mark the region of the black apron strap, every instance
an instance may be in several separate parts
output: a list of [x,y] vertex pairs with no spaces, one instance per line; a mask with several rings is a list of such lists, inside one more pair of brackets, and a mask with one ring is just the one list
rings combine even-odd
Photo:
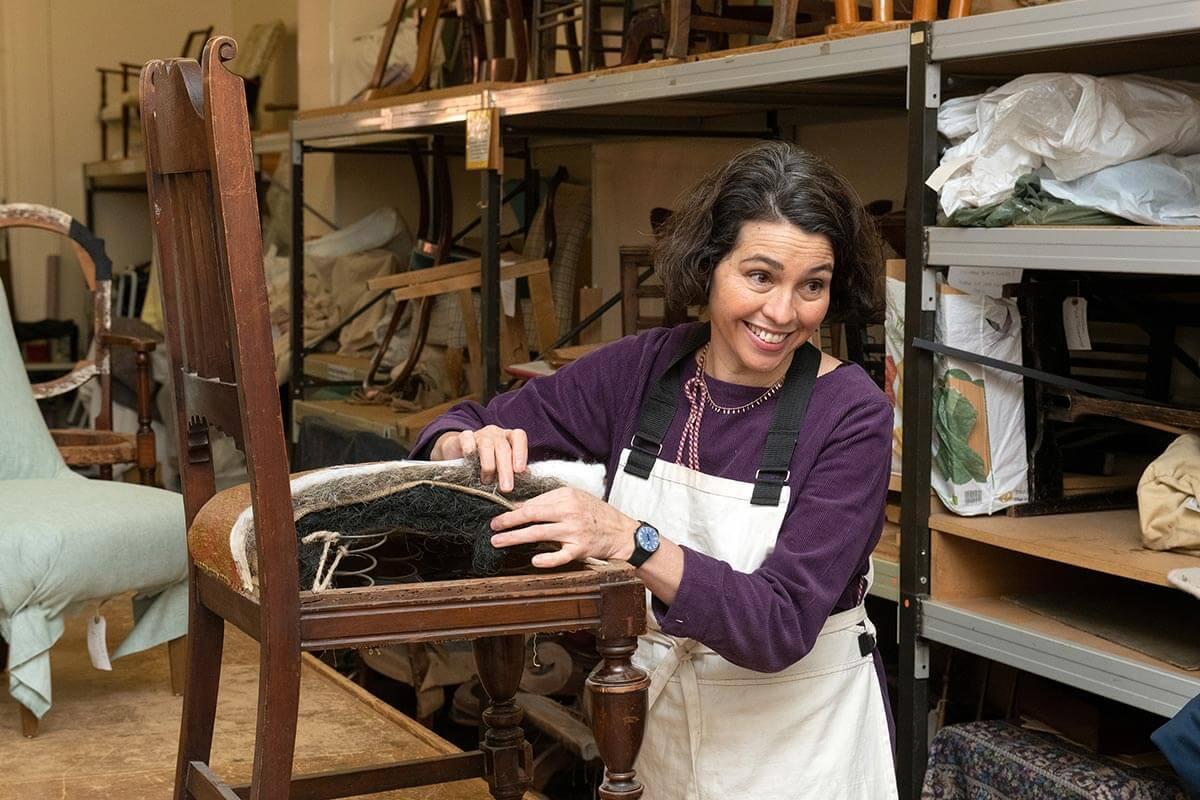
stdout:
[[651,389],[641,406],[638,429],[630,444],[630,452],[624,469],[626,473],[645,479],[649,478],[655,461],[661,451],[664,438],[677,410],[683,362],[710,339],[710,325],[704,324],[692,332],[681,351],[674,356],[664,373]]
[[787,373],[770,426],[755,480],[751,505],[779,505],[782,490],[790,477],[790,464],[819,370],[822,352],[806,341],[795,353]]

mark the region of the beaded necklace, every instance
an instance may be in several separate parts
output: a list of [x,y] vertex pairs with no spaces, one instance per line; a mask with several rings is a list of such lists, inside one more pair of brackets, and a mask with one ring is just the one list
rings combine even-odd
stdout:
[[684,384],[684,391],[689,403],[689,414],[683,430],[676,456],[676,464],[685,464],[688,468],[699,471],[699,434],[705,405],[723,415],[732,415],[742,413],[756,407],[777,393],[783,385],[785,378],[780,379],[755,400],[738,407],[729,407],[718,405],[712,400],[705,377],[705,365],[709,346],[706,344],[696,355],[697,369],[695,375]]

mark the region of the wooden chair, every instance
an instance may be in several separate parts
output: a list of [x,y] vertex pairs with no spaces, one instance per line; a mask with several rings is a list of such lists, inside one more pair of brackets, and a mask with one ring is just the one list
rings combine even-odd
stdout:
[[[645,623],[645,591],[627,564],[581,567],[557,573],[301,593],[298,583],[297,544],[280,404],[275,379],[248,126],[241,81],[224,67],[237,51],[233,39],[218,36],[205,47],[201,65],[189,60],[153,61],[142,71],[142,115],[147,145],[147,172],[162,282],[164,317],[177,401],[185,505],[189,524],[190,619],[187,681],[174,797],[331,798],[485,776],[494,798],[521,799],[532,775],[532,757],[520,726],[522,712],[513,701],[522,671],[525,633],[594,629],[603,660],[589,678],[596,738],[608,772],[598,795],[607,800],[641,797],[632,765],[641,743],[649,678],[629,660]],[[463,754],[342,772],[292,777],[302,651],[471,638],[489,703],[481,749]],[[260,644],[259,709],[251,785],[228,787],[209,767],[225,620],[229,620]],[[250,484],[215,494],[211,459],[210,428],[225,431],[245,454]],[[234,570],[228,543],[231,522],[249,505],[256,530],[257,588],[247,592]]]
[[[688,321],[687,309],[667,304],[662,283],[649,283],[645,272],[654,270],[650,248],[643,246],[622,246],[619,250],[621,290],[622,335],[631,335],[650,328],[665,326],[669,327]],[[662,307],[661,315],[647,316],[642,313],[642,300],[659,301]]]
[[[466,82],[488,81],[519,82],[525,81],[528,70],[528,53],[527,34],[522,0],[464,0],[459,6],[463,37],[462,61]],[[384,85],[389,61],[397,34],[408,8],[409,0],[395,0],[370,81],[357,99],[369,100],[404,95],[428,89],[440,20],[446,14],[454,15],[455,9],[445,0],[412,0],[419,5],[418,54],[407,78],[395,84]],[[511,31],[513,43],[513,56],[507,56],[507,31]],[[484,20],[492,28],[490,38]]]
[[[83,272],[85,283],[93,295],[93,325],[94,358],[78,363],[66,376],[32,385],[34,396],[39,400],[49,399],[77,389],[94,378],[98,381],[101,395],[100,410],[93,430],[55,429],[51,433],[66,464],[72,467],[99,466],[102,478],[111,478],[113,465],[135,464],[143,484],[154,485],[156,469],[155,438],[151,425],[152,401],[149,355],[157,346],[153,340],[132,336],[120,336],[112,333],[112,268],[101,241],[85,227],[65,213],[48,207],[30,204],[0,205],[0,228],[34,228],[59,234],[69,239]],[[110,350],[113,346],[128,347],[134,352],[136,367],[136,390],[139,427],[135,434],[112,432],[112,378],[110,368]]]
[[[938,15],[937,0],[914,0],[911,20],[896,20],[894,13],[893,0],[871,0],[872,12],[870,20],[861,20],[857,0],[835,0],[835,22],[826,27],[826,34],[864,33],[896,27],[906,22],[927,21],[937,20]],[[950,0],[948,15],[951,19],[968,16],[971,10],[971,0]],[[795,4],[796,0],[778,0],[785,4]]]

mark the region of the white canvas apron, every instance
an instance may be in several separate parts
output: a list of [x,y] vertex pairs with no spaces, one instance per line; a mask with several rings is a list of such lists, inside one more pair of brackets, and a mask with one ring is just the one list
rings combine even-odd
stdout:
[[[885,709],[871,653],[863,654],[859,637],[874,630],[862,606],[829,617],[808,656],[782,672],[767,674],[736,666],[697,641],[663,634],[648,607],[648,632],[640,638],[634,661],[651,675],[646,734],[635,769],[646,790],[642,800],[888,800],[898,798]],[[773,550],[788,506],[789,487],[784,486],[778,505],[751,505],[754,484],[707,475],[658,458],[646,480],[625,472],[628,450],[624,451],[608,501],[629,516],[654,524],[672,541],[727,562],[737,571],[753,572]]]

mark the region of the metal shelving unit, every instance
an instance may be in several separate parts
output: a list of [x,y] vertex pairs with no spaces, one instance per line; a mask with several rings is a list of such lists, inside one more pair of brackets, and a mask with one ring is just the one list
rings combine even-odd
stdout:
[[[292,124],[293,241],[304,241],[303,205],[304,155],[319,152],[384,152],[406,139],[435,135],[462,135],[468,110],[498,108],[504,137],[566,136],[580,143],[618,136],[776,137],[779,111],[820,103],[903,106],[908,52],[906,31],[891,31],[875,35],[784,46],[761,46],[675,63],[654,63],[522,84],[481,84],[356,105],[302,112]],[[481,207],[485,217],[481,291],[484,399],[494,395],[499,381],[498,335],[499,313],[497,233],[499,222],[499,173],[481,172]],[[292,400],[303,399],[303,274],[300,250],[292,248]]]
[[[293,242],[303,241],[304,156],[309,153],[386,151],[405,139],[435,135],[461,136],[468,110],[497,107],[506,137],[567,136],[582,143],[608,136],[776,136],[780,112],[820,103],[908,106],[909,201],[906,320],[905,436],[912,442],[931,442],[932,354],[911,347],[912,338],[933,339],[933,270],[953,264],[1160,274],[1200,273],[1200,230],[1137,228],[1026,228],[975,230],[931,228],[936,198],[923,184],[937,164],[936,114],[945,92],[1038,70],[1075,70],[1106,73],[1196,65],[1200,33],[1200,0],[1068,0],[1058,3],[858,37],[784,46],[764,46],[672,63],[651,64],[526,84],[484,84],[353,106],[304,112],[292,125]],[[930,539],[928,503],[902,505],[899,586],[901,646],[899,767],[902,797],[918,798],[927,754],[928,642],[937,640],[1160,713],[1171,712],[1193,688],[1190,680],[1138,661],[1006,623],[980,610],[930,600]],[[481,173],[481,205],[485,213],[481,336],[486,343],[498,341],[498,173]],[[904,447],[904,497],[929,496],[930,448]],[[303,397],[302,319],[292,323],[292,398]],[[292,250],[292,305],[302,315],[303,281],[299,247]],[[485,395],[498,386],[498,357],[494,344],[484,352]]]
[[1012,267],[1045,270],[1132,273],[1155,275],[1195,274],[1198,241],[1200,229],[1188,228],[1123,227],[1069,228],[1047,227],[993,228],[944,228],[932,227],[927,230],[928,255],[926,263],[932,266],[979,266]]
[[1200,678],[1187,676],[1138,659],[1114,654],[1029,627],[1005,621],[987,609],[978,610],[971,605],[927,600],[922,603],[922,635],[926,639],[979,655],[1001,663],[1168,717],[1173,715],[1200,692]]
[[[910,163],[905,355],[903,497],[928,497],[931,471],[933,353],[913,346],[913,339],[934,340],[934,271],[951,265],[1016,267],[1045,270],[1115,272],[1147,275],[1200,275],[1200,230],[1141,227],[962,229],[933,227],[937,198],[922,182],[937,167],[936,113],[946,91],[1034,71],[1077,71],[1106,74],[1200,65],[1200,3],[1193,0],[1074,0],[1037,7],[937,23],[912,30],[909,97],[921,99],[910,106]],[[1088,634],[1075,636],[1064,626],[1045,625],[1005,608],[1001,602],[931,600],[931,539],[928,504],[904,503],[901,524],[901,658],[898,765],[901,797],[919,798],[927,758],[929,641],[955,647],[1162,715],[1171,715],[1200,691],[1200,679],[1132,652],[1116,652]]]

